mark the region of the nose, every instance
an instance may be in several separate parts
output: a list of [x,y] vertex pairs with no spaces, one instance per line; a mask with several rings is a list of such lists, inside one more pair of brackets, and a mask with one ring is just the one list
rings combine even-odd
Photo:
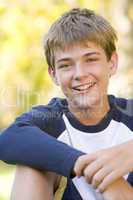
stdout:
[[73,77],[75,80],[80,80],[87,76],[88,74],[86,70],[85,66],[82,65],[84,64],[79,63],[75,65]]

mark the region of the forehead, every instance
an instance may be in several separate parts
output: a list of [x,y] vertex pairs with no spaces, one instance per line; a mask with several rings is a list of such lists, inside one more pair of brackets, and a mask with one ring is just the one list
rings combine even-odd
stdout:
[[55,53],[55,63],[56,63],[60,60],[67,58],[73,59],[78,57],[82,57],[87,54],[90,55],[92,55],[92,53],[100,55],[105,54],[104,49],[100,46],[97,44],[93,42],[89,42],[91,41],[84,43],[77,43],[70,45],[65,46],[63,49],[57,49]]

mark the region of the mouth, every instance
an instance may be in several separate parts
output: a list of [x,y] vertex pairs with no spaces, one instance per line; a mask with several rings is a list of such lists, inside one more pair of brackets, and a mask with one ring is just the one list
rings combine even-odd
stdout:
[[72,87],[73,90],[78,92],[79,93],[84,93],[89,91],[92,87],[96,85],[96,82],[89,82],[91,83],[83,84]]

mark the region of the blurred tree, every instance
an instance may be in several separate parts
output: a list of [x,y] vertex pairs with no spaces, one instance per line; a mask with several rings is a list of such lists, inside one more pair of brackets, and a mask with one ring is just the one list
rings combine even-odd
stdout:
[[133,1],[131,0],[116,0],[118,1],[112,0],[111,3],[110,10],[110,14],[112,21],[114,24],[118,33],[119,41],[119,50],[118,48],[120,55],[120,62],[119,66],[120,68],[119,72],[120,72],[117,77],[117,79],[115,83],[117,82],[117,90],[119,95],[127,97],[133,97],[133,61],[132,57],[133,53]]

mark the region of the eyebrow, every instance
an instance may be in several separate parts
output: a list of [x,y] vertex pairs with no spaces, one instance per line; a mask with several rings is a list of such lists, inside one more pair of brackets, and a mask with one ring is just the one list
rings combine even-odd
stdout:
[[89,52],[91,53],[87,53],[82,56],[85,57],[93,55],[100,55],[100,53],[98,52]]
[[[71,57],[67,57],[65,58],[64,58],[57,60],[57,63],[64,62],[66,62],[72,60],[72,58]],[[91,52],[84,54],[83,57],[87,57],[93,55],[100,55],[100,53],[98,52]]]

